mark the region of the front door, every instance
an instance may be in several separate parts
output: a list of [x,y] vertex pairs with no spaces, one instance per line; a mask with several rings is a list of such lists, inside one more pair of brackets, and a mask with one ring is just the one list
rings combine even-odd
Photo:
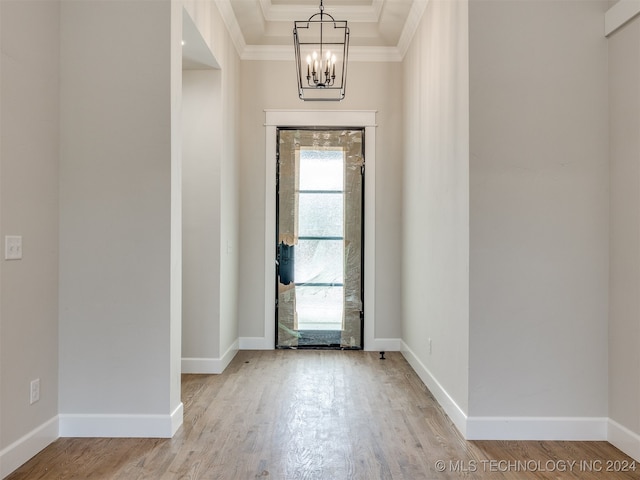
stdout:
[[276,293],[276,348],[348,348],[361,349],[363,344],[363,255],[364,131],[360,129],[321,130],[280,128],[278,132],[277,212]]

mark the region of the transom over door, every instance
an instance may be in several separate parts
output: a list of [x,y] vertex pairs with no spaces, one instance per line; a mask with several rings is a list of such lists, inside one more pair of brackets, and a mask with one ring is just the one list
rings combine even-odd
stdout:
[[360,129],[320,130],[279,128],[278,133],[278,156],[276,218],[276,348],[324,347],[361,349],[363,342],[363,255],[364,131]]

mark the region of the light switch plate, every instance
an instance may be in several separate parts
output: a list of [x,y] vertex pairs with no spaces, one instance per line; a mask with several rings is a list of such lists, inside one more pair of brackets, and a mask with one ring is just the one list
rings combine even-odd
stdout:
[[18,260],[22,259],[22,236],[12,235],[6,235],[5,238],[5,260]]

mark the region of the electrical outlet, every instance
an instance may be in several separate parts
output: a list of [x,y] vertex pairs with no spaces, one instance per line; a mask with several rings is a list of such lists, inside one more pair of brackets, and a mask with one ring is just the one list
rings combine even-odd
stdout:
[[40,395],[40,379],[38,378],[39,379],[32,380],[30,386],[30,404],[34,404],[35,402],[39,401]]
[[5,260],[18,260],[22,259],[22,236],[14,235],[6,235],[5,238]]
[[428,340],[428,346],[429,354],[433,353],[432,352],[432,341],[430,337]]

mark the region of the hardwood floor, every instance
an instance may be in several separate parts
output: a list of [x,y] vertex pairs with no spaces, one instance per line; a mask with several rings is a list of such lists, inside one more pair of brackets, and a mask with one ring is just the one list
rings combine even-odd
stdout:
[[278,351],[241,351],[222,375],[183,375],[184,425],[172,439],[59,439],[7,478],[11,480],[68,480],[110,479],[125,480],[213,479],[330,480],[355,479],[521,479],[640,479],[640,464],[635,471],[620,471],[634,466],[633,460],[605,442],[468,442],[463,439],[410,367],[399,353],[389,352],[383,362],[375,352],[282,350]]

